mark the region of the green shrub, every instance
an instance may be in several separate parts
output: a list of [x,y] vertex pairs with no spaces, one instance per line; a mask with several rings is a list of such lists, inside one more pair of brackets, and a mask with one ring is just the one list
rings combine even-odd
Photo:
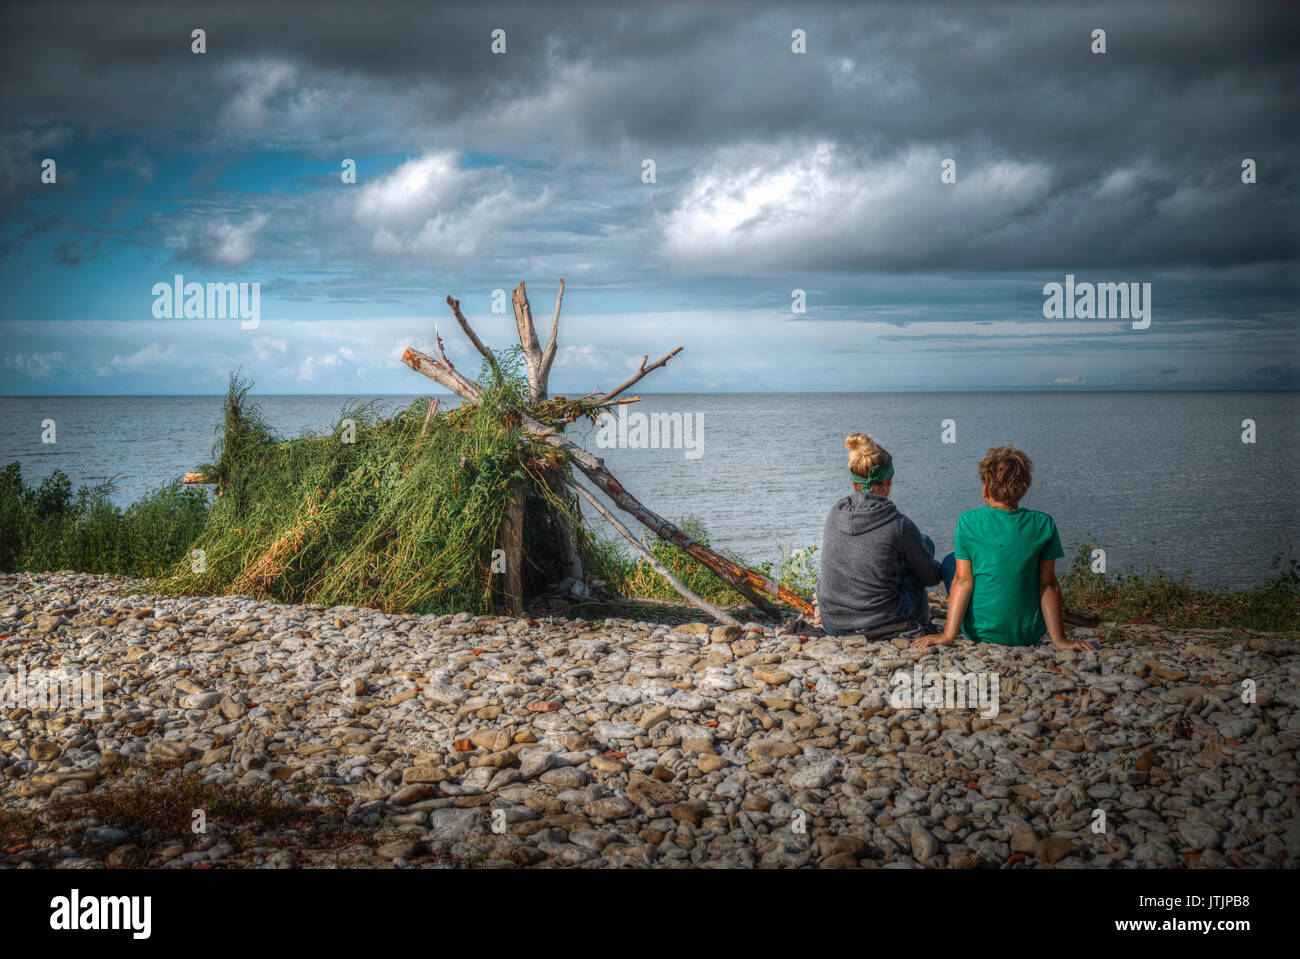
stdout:
[[1139,572],[1130,569],[1123,573],[1098,574],[1091,571],[1091,555],[1096,543],[1089,541],[1080,546],[1061,582],[1066,608],[1092,612],[1105,619],[1121,622],[1146,622],[1173,627],[1210,628],[1230,627],[1270,631],[1295,631],[1300,613],[1300,576],[1290,550],[1273,558],[1272,567],[1278,573],[1253,589],[1234,591],[1194,587],[1186,573],[1178,577],[1151,567]]
[[57,469],[34,490],[24,484],[19,463],[13,462],[0,473],[0,571],[47,571],[70,569],[86,572],[149,576],[175,563],[202,529],[208,509],[208,494],[202,489],[185,487],[178,481],[162,486],[123,511],[110,500],[116,486],[111,482],[78,488],[74,496],[69,478]]
[[[569,468],[560,456],[524,431],[517,411],[529,408],[519,348],[498,354],[499,375],[484,364],[481,401],[445,412],[425,424],[428,396],[384,418],[373,404],[345,407],[333,428],[286,439],[274,433],[257,406],[247,402],[248,385],[233,376],[214,462],[199,468],[221,490],[193,547],[203,550],[206,566],[196,570],[186,558],[152,588],[171,595],[247,594],[283,603],[346,604],[417,613],[491,610],[501,593],[503,577],[493,558],[512,491],[521,485],[525,493],[523,586],[526,595],[542,591],[553,571],[546,566],[557,555],[555,510],[576,516],[576,504],[553,493],[548,478]],[[589,549],[576,522],[580,552]],[[549,401],[548,414],[562,401]]]

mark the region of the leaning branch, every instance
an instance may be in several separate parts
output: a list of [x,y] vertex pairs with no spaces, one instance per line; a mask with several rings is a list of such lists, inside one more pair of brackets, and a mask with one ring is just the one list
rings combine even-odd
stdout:
[[469,403],[478,403],[481,390],[477,383],[468,379],[458,372],[446,357],[439,337],[438,344],[442,360],[430,356],[412,348],[407,348],[403,354],[402,361],[416,371],[431,378]]
[[548,341],[541,358],[538,380],[542,389],[543,397],[546,391],[550,370],[556,355],[558,344],[558,334],[559,320],[564,289],[564,280],[561,279]]
[[630,379],[615,389],[605,394],[594,405],[599,406],[621,393],[633,385],[650,372],[664,365],[685,347],[679,346],[651,365],[645,366],[649,356],[644,356],[639,369]]
[[593,507],[614,529],[622,535],[647,564],[657,572],[686,600],[724,625],[742,625],[727,613],[697,595],[671,573],[640,540],[635,537],[596,497],[579,484],[571,482],[567,484]]
[[540,440],[566,453],[571,463],[575,465],[623,511],[633,516],[661,538],[677,546],[711,570],[768,615],[779,616],[781,611],[770,599],[785,603],[807,616],[815,615],[812,604],[767,577],[737,564],[690,537],[678,527],[645,506],[625,490],[600,459],[561,435],[547,432],[547,427],[525,414],[522,418],[523,425]]
[[470,341],[487,360],[492,370],[499,380],[503,378],[495,356],[492,352],[481,340],[461,312],[459,301],[448,295],[446,300],[462,330]]

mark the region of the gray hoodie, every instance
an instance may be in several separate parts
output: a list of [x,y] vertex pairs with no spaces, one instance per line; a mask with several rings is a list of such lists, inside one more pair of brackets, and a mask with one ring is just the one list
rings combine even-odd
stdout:
[[817,592],[822,622],[839,632],[863,631],[900,621],[900,565],[905,562],[912,575],[924,586],[936,585],[941,579],[941,567],[924,547],[919,529],[888,498],[866,492],[855,492],[834,504],[825,524]]

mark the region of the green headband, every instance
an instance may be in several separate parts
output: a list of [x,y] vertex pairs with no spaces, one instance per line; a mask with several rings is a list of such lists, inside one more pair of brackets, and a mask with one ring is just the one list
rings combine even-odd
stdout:
[[892,479],[894,472],[892,457],[885,463],[874,466],[865,478],[851,472],[851,478],[853,483],[867,486],[880,484]]

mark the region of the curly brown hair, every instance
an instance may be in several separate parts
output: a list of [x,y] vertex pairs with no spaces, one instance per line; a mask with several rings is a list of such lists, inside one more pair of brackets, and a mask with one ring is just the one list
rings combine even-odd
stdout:
[[989,495],[999,502],[1015,507],[1031,486],[1033,465],[1032,460],[1023,452],[1010,445],[989,448],[978,469],[980,480],[988,487]]

